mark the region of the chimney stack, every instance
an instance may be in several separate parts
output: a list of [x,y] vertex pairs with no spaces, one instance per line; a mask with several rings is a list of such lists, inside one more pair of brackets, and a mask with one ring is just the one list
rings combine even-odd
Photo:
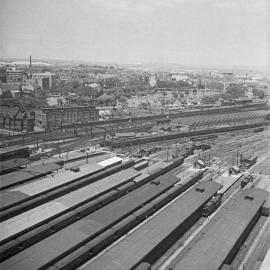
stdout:
[[32,66],[32,60],[30,55],[30,69]]

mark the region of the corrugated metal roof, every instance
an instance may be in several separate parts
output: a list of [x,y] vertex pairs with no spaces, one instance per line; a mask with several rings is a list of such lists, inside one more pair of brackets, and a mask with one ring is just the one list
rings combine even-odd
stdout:
[[125,238],[120,242],[105,253],[98,257],[91,263],[81,268],[85,270],[88,269],[124,270],[131,269],[168,236],[193,213],[214,194],[216,193],[221,186],[220,184],[212,182],[204,182],[197,185],[204,188],[204,192],[198,192],[194,187],[177,199],[177,200],[151,219]]
[[[197,241],[190,248],[184,256],[173,269],[197,270],[198,269],[202,270],[217,269],[221,267],[229,253],[252,220],[268,196],[268,192],[255,188],[253,189],[248,189],[243,191],[235,197],[231,205],[225,207],[221,210],[222,214],[219,219],[213,219],[200,234]],[[253,199],[246,198],[247,195],[251,196]]]

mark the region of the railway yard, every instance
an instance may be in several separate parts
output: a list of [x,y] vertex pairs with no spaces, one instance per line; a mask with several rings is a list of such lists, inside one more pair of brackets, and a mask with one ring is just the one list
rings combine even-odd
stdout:
[[[38,149],[37,135],[16,136],[8,139],[8,146],[0,149],[1,161],[0,194],[1,198],[0,219],[1,224],[0,241],[0,268],[14,270],[48,269],[115,270],[243,270],[270,269],[269,261],[270,167],[269,141],[270,137],[269,119],[265,118],[269,111],[256,111],[217,115],[211,118],[194,116],[180,122],[182,126],[189,126],[189,130],[164,132],[155,134],[140,135],[125,134],[125,138],[115,138],[106,141],[106,134],[99,131],[95,134],[60,139],[56,136],[42,142],[43,148],[41,156],[31,150],[34,144]],[[173,123],[180,123],[179,119]]]

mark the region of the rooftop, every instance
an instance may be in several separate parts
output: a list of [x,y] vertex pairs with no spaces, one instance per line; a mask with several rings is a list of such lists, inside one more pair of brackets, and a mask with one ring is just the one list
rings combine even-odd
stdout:
[[178,270],[182,269],[189,270],[194,270],[201,269],[199,270],[219,269],[225,263],[231,263],[226,261],[227,257],[234,246],[247,227],[251,222],[258,211],[268,197],[268,192],[255,188],[253,189],[249,189],[242,191],[240,195],[238,194],[232,204],[228,207],[224,207],[222,210],[222,214],[219,219],[215,220],[215,219],[206,226],[205,230],[199,235],[197,240],[187,251],[179,262],[173,269]]
[[170,205],[162,211],[125,238],[91,263],[82,268],[84,270],[89,269],[124,270],[132,268],[147,255],[169,235],[174,232],[177,227],[190,217],[191,214],[198,210],[199,207],[218,191],[221,185],[213,182],[204,182],[195,186],[204,188],[204,192],[197,191],[195,187],[190,190],[177,199],[174,203]]

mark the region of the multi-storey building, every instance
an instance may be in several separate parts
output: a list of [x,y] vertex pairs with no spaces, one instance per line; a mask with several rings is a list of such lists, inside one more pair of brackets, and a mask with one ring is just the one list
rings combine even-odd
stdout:
[[0,82],[2,83],[6,83],[6,69],[7,71],[6,67],[0,66]]
[[40,85],[41,89],[45,89],[54,88],[56,83],[56,75],[52,73],[48,72],[43,72],[45,73],[34,73],[30,75],[30,79],[31,81],[36,83]]
[[25,71],[23,70],[17,70],[15,66],[11,68],[13,69],[7,69],[6,72],[6,82],[9,83],[14,83],[16,82],[25,83],[26,79],[27,79],[27,75]]
[[72,124],[76,124],[89,123],[87,122],[98,120],[99,113],[95,106],[64,106],[62,107],[46,107],[35,111],[35,125],[40,128],[47,129],[55,129],[67,125]]

